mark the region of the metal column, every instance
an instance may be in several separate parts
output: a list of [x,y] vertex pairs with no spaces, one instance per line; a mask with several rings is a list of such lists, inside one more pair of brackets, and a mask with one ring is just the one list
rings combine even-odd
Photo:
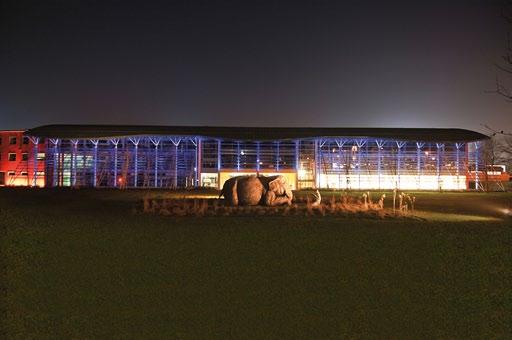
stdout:
[[[95,139],[91,139],[90,141],[94,146],[94,150],[93,169],[93,186],[96,187],[97,185],[97,172],[98,152],[98,146],[99,140]],[[85,163],[85,159],[83,162]]]
[[134,156],[134,187],[137,187],[138,185],[138,146],[140,142],[140,138],[136,137],[134,138],[129,138],[129,139],[134,145],[134,151],[135,149]]
[[402,153],[402,149],[406,144],[406,142],[402,141],[396,141],[397,146],[398,150],[397,161],[397,186],[399,190],[401,186],[401,167]]
[[456,168],[457,184],[457,188],[460,189],[460,178],[459,180],[460,174],[460,148],[465,144],[463,143],[455,143],[456,149]]
[[170,139],[173,144],[175,148],[175,153],[174,172],[173,183],[175,190],[178,186],[178,147],[181,141],[181,138],[170,138]]
[[50,143],[53,144],[53,166],[52,181],[52,185],[50,186],[54,187],[58,186],[59,171],[59,167],[58,165],[59,163],[57,158],[58,156],[58,147],[59,139],[50,139]]
[[77,172],[76,168],[77,164],[76,160],[77,154],[77,145],[79,141],[75,139],[70,141],[73,144],[71,158],[71,179],[70,183],[72,187],[76,186],[76,176]]
[[114,145],[114,182],[113,186],[116,187],[117,187],[118,178],[118,149],[119,139],[115,138],[111,139],[110,138],[110,142]]
[[279,171],[280,169],[280,143],[278,140],[276,143],[276,170]]
[[158,187],[158,147],[160,143],[161,139],[159,138],[154,137],[150,137],[150,140],[155,147],[155,158],[154,163],[155,161],[154,168],[154,186],[155,188]]
[[480,148],[479,142],[475,142],[474,145],[475,143],[475,189],[478,190],[479,190],[480,183],[479,176],[478,171],[479,173],[479,146]]
[[241,154],[240,145],[240,141],[237,141],[237,171],[240,171],[240,152]]
[[221,169],[221,140],[217,140],[217,170],[220,171]]
[[260,142],[256,142],[256,165],[257,175],[259,175],[260,167]]
[[382,140],[377,140],[374,142],[376,142],[378,149],[377,171],[378,173],[378,187],[380,190],[381,186],[381,159],[382,155],[380,154],[382,153],[381,151],[386,142]]
[[416,142],[417,150],[417,189],[420,189],[421,187],[421,149],[424,147],[425,143],[423,142]]
[[444,144],[442,143],[436,143],[436,149],[437,147],[436,154],[436,174],[438,182],[438,186],[439,190],[442,190],[441,171],[441,150],[444,149]]

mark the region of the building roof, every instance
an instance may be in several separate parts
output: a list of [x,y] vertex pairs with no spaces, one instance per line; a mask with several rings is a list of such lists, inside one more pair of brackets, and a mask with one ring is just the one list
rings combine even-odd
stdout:
[[375,138],[384,139],[442,142],[466,142],[487,139],[486,135],[473,131],[463,129],[419,128],[347,128],[331,127],[327,128],[313,127],[224,127],[198,126],[146,126],[124,125],[46,125],[27,130],[26,135],[53,138],[95,138],[122,137],[139,135],[158,136],[158,135],[193,136],[239,140],[278,140],[323,137]]

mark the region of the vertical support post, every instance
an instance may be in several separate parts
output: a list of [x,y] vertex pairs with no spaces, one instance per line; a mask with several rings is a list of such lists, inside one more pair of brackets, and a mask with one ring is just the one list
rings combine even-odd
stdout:
[[295,147],[294,151],[295,161],[295,168],[297,172],[300,168],[300,159],[299,152],[300,142],[299,140],[295,140]]
[[237,171],[240,171],[240,156],[241,152],[240,147],[240,141],[237,141]]
[[114,182],[113,186],[116,187],[117,187],[118,178],[118,149],[119,139],[115,138],[110,139],[110,141],[114,146]]
[[322,165],[323,159],[322,148],[325,144],[328,141],[320,139],[317,143],[317,147],[318,151],[317,150],[318,160],[318,170],[317,174],[318,180],[318,188],[322,188]]
[[202,141],[200,137],[196,137],[194,140],[194,144],[196,148],[195,153],[195,168],[194,175],[195,173],[194,180],[194,187],[196,187],[200,186],[201,170],[201,161],[202,155],[201,157],[202,145]]
[[97,187],[97,171],[98,153],[98,146],[99,140],[95,139],[91,139],[90,141],[94,146],[94,150],[93,169],[93,186],[96,187]]
[[175,155],[174,172],[173,183],[175,190],[178,186],[178,147],[181,141],[181,138],[172,138],[170,139],[173,144],[175,148]]
[[259,177],[260,167],[260,143],[258,140],[256,143],[256,166],[257,174]]
[[439,190],[442,190],[441,171],[441,151],[444,147],[444,144],[442,143],[436,143],[436,174],[438,182],[438,186]]
[[134,156],[134,187],[137,187],[138,185],[138,146],[140,142],[140,137],[130,137],[129,139],[134,145],[134,151],[135,149]]
[[360,190],[361,188],[361,151],[362,147],[366,145],[367,141],[365,140],[359,139],[361,140],[356,140],[357,152],[357,166],[358,180],[358,184]]
[[33,186],[35,187],[37,186],[37,182],[38,164],[38,150],[39,138],[35,137],[33,141],[34,145],[34,159],[33,182]]
[[300,140],[296,139],[294,142],[295,146],[293,150],[295,159],[295,187],[296,189],[300,189],[299,186],[299,180],[300,174],[299,176],[300,166]]
[[377,170],[378,174],[378,187],[380,190],[381,184],[381,147],[378,142],[377,144],[378,146],[378,166]]
[[318,142],[316,138],[314,141],[314,153],[313,157],[314,159],[314,163],[312,167],[313,170],[314,186],[316,189],[318,186],[318,180],[317,176],[318,170],[318,157],[317,152],[318,154],[317,146],[318,148]]
[[315,186],[316,188],[320,188],[321,184],[320,177],[320,170],[321,156],[319,148],[319,140],[315,138],[314,145],[314,154],[315,166],[314,164],[315,172]]
[[362,143],[359,147],[358,145],[358,151],[357,149],[358,154],[357,156],[358,162],[357,166],[358,172],[358,186],[360,190],[361,188],[361,149],[363,145]]
[[76,160],[77,154],[77,145],[79,141],[75,139],[71,140],[72,145],[73,143],[71,158],[71,183],[70,183],[72,187],[76,186],[76,185],[77,179],[76,181],[77,170],[76,168],[77,164]]
[[220,189],[221,189],[220,184],[220,172],[222,165],[221,155],[222,155],[221,151],[222,143],[222,142],[219,138],[217,141],[217,188]]
[[136,144],[134,145],[135,149],[135,151],[134,158],[135,156],[134,165],[134,187],[137,187],[138,183],[138,144]]
[[417,150],[417,189],[420,189],[421,187],[421,149],[424,147],[425,143],[423,142],[416,142]]
[[276,144],[276,170],[279,171],[280,169],[280,141],[277,141]]
[[218,172],[220,172],[222,164],[221,161],[221,139],[217,140],[217,168]]
[[397,166],[396,175],[397,177],[396,184],[397,182],[396,186],[399,190],[401,187],[401,179],[400,175],[401,171],[401,153],[403,144],[401,145],[397,140],[397,149],[398,147],[397,156]]
[[118,178],[118,141],[115,145],[114,143],[114,187],[117,187]]
[[198,138],[196,137],[194,138],[190,138],[190,140],[195,147],[194,154],[194,160],[193,179],[193,187],[197,187],[197,183],[198,179],[197,175],[198,173],[198,144],[199,146]]
[[385,146],[385,141],[381,140],[377,140],[374,142],[376,142],[378,150],[377,170],[378,176],[378,187],[380,190],[381,186],[381,155],[384,144]]
[[178,146],[179,142],[176,144],[174,144],[175,148],[175,160],[174,182],[174,188],[176,189],[178,186]]
[[478,190],[479,190],[480,185],[479,174],[479,146],[480,148],[479,142],[474,142],[475,146],[475,189]]
[[160,141],[159,139],[158,141],[155,145],[155,157],[154,174],[154,184],[155,188],[158,187],[158,145]]
[[457,182],[459,177],[460,171],[460,156],[459,152],[461,145],[461,143],[455,143],[456,149],[456,170]]
[[296,139],[294,143],[294,154],[295,160],[296,180],[296,188],[299,189],[299,179],[300,161],[300,157],[299,153],[300,145],[300,140]]
[[344,145],[345,145],[347,141],[345,140],[336,140],[336,143],[338,147],[338,162],[337,160],[338,166],[338,189],[341,189],[341,171],[342,173],[341,163],[343,158],[342,157],[342,149]]
[[[64,170],[65,158],[64,153],[60,152],[63,150],[60,148],[59,149],[59,166],[60,168],[58,182],[59,182],[59,186],[63,187],[64,185]],[[71,177],[71,172],[70,175]]]
[[58,186],[58,181],[59,175],[58,177],[59,172],[58,159],[57,160],[58,154],[58,147],[59,139],[50,139],[50,143],[53,144],[53,164],[52,181],[52,185],[50,186],[54,187]]
[[402,149],[406,144],[406,142],[404,141],[396,141],[397,146],[398,150],[397,155],[397,186],[399,190],[401,187],[401,167],[402,153]]
[[455,143],[456,149],[456,167],[457,185],[457,189],[460,189],[460,150],[464,144],[465,143]]
[[158,147],[161,141],[161,139],[156,137],[149,137],[150,140],[155,147],[155,158],[154,163],[155,161],[154,168],[154,186],[155,188],[158,187]]

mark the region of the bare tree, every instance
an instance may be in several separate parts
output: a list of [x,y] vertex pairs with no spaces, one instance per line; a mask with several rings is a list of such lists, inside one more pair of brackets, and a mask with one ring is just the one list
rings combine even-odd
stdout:
[[512,43],[511,39],[512,23],[512,0],[505,0],[502,7],[501,15],[508,27],[507,38],[506,46],[504,56],[503,54],[500,62],[495,63],[496,71],[496,85],[495,90],[489,92],[497,93],[502,96],[508,101],[512,102],[512,94],[508,86],[503,83],[503,78],[508,78],[512,76]]
[[[501,16],[505,22],[508,28],[505,52],[502,56],[500,62],[495,63],[496,71],[496,88],[492,92],[504,97],[507,101],[512,102],[512,93],[507,85],[506,86],[502,79],[512,79],[512,0],[505,0],[502,7]],[[496,129],[484,124],[484,126],[491,138],[491,140],[484,148],[484,152],[489,153],[489,149],[494,151],[490,152],[496,156],[495,160],[497,160],[502,164],[508,165],[507,166],[509,173],[512,165],[512,132]],[[488,159],[489,154],[485,155]]]
[[[482,125],[490,137],[490,143],[493,149],[496,156],[496,160],[503,164],[506,164],[510,173],[510,166],[512,166],[512,133],[503,131],[503,130],[499,131],[490,127],[487,125]],[[485,147],[489,148],[489,146],[483,146]]]

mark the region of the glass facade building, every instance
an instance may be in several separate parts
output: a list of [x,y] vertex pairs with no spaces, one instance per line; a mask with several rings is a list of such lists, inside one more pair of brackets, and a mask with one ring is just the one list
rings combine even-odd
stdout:
[[127,126],[90,126],[50,125],[26,131],[31,140],[43,140],[46,153],[44,160],[45,183],[47,187],[71,186],[76,187],[165,188],[208,187],[220,188],[226,179],[239,174],[283,174],[294,189],[311,188],[350,189],[459,190],[478,188],[479,174],[485,166],[481,160],[481,143],[487,136],[472,131],[457,129],[384,129],[330,128],[274,128]]

